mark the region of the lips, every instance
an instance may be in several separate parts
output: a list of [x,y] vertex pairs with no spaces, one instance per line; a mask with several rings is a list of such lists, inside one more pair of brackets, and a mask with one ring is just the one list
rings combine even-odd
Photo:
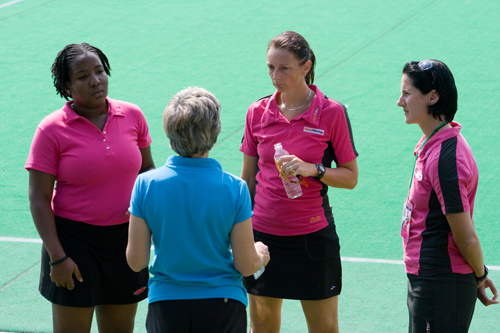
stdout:
[[103,90],[98,90],[94,92],[91,95],[95,97],[99,97],[104,95],[105,93],[105,91]]

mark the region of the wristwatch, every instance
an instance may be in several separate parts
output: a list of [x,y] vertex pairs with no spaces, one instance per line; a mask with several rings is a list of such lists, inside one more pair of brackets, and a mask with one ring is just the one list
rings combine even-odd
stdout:
[[323,177],[326,171],[326,169],[324,165],[320,163],[318,163],[317,162],[316,167],[318,171],[318,175],[313,177],[314,179],[319,180]]
[[483,276],[480,277],[476,277],[477,284],[478,283],[482,282],[487,278],[488,274],[488,269],[485,265],[484,267],[484,272]]

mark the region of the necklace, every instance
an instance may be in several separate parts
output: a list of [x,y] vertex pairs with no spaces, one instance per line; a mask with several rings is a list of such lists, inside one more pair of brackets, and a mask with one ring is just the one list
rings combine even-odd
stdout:
[[309,88],[309,93],[308,97],[303,105],[300,106],[296,108],[286,108],[282,102],[281,108],[287,111],[293,111],[298,110],[305,106],[308,102],[311,96],[312,92],[311,88],[310,90]]

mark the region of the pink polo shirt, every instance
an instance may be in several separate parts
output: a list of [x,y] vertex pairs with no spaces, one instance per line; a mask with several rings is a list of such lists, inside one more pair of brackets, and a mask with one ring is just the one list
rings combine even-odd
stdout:
[[125,215],[128,209],[132,189],[142,163],[140,148],[148,147],[151,141],[146,120],[141,110],[133,104],[107,98],[109,106],[107,120],[102,132],[87,119],[75,113],[67,102],[63,108],[52,113],[42,120],[35,133],[28,159],[25,165],[26,170],[33,169],[55,175],[56,181],[52,202],[54,214],[65,218],[90,224],[104,226],[121,224],[127,222],[129,217]]
[[[465,139],[460,133],[461,125],[455,122],[451,122],[452,128],[442,130],[437,133],[427,142],[419,153],[408,198],[412,207],[408,240],[403,237],[404,259],[407,273],[418,275],[445,273],[456,273],[465,274],[474,272],[464,259],[454,241],[451,229],[445,215],[455,213],[469,212],[472,219],[474,203],[478,182],[478,170],[471,150]],[[415,149],[415,154],[420,148],[426,137],[422,137]]]
[[325,97],[315,85],[309,87],[316,92],[313,102],[307,111],[289,121],[281,114],[276,103],[277,92],[250,105],[247,113],[244,137],[240,150],[246,155],[259,157],[255,201],[252,223],[255,230],[274,235],[287,236],[305,234],[317,231],[329,225],[325,216],[325,209],[331,211],[328,201],[326,184],[307,176],[308,187],[302,187],[303,195],[295,199],[288,199],[274,161],[274,144],[281,142],[284,149],[308,163],[322,163],[329,168],[333,162],[346,163],[354,160],[357,156],[352,137],[352,133],[346,111],[340,103]]

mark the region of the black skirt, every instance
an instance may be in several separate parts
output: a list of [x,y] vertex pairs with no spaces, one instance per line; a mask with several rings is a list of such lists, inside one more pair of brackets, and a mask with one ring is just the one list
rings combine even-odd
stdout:
[[255,241],[261,241],[268,246],[271,259],[263,274],[257,279],[252,276],[244,278],[244,284],[249,294],[286,299],[307,300],[315,300],[326,299],[340,294],[342,286],[342,278],[339,240],[334,224],[330,224],[328,227],[310,234],[295,236],[277,236],[263,233],[254,230]]
[[75,287],[72,291],[62,287],[58,287],[50,280],[50,256],[43,245],[42,249],[41,272],[39,289],[41,294],[48,300],[58,305],[78,307],[92,307],[98,305],[115,305],[136,303],[147,297],[149,273],[147,268],[138,273],[131,270],[126,261],[125,253],[128,240],[128,223],[112,226],[97,226],[56,217],[56,225],[58,236],[65,252],[78,266],[83,279],[82,284],[75,279]]

